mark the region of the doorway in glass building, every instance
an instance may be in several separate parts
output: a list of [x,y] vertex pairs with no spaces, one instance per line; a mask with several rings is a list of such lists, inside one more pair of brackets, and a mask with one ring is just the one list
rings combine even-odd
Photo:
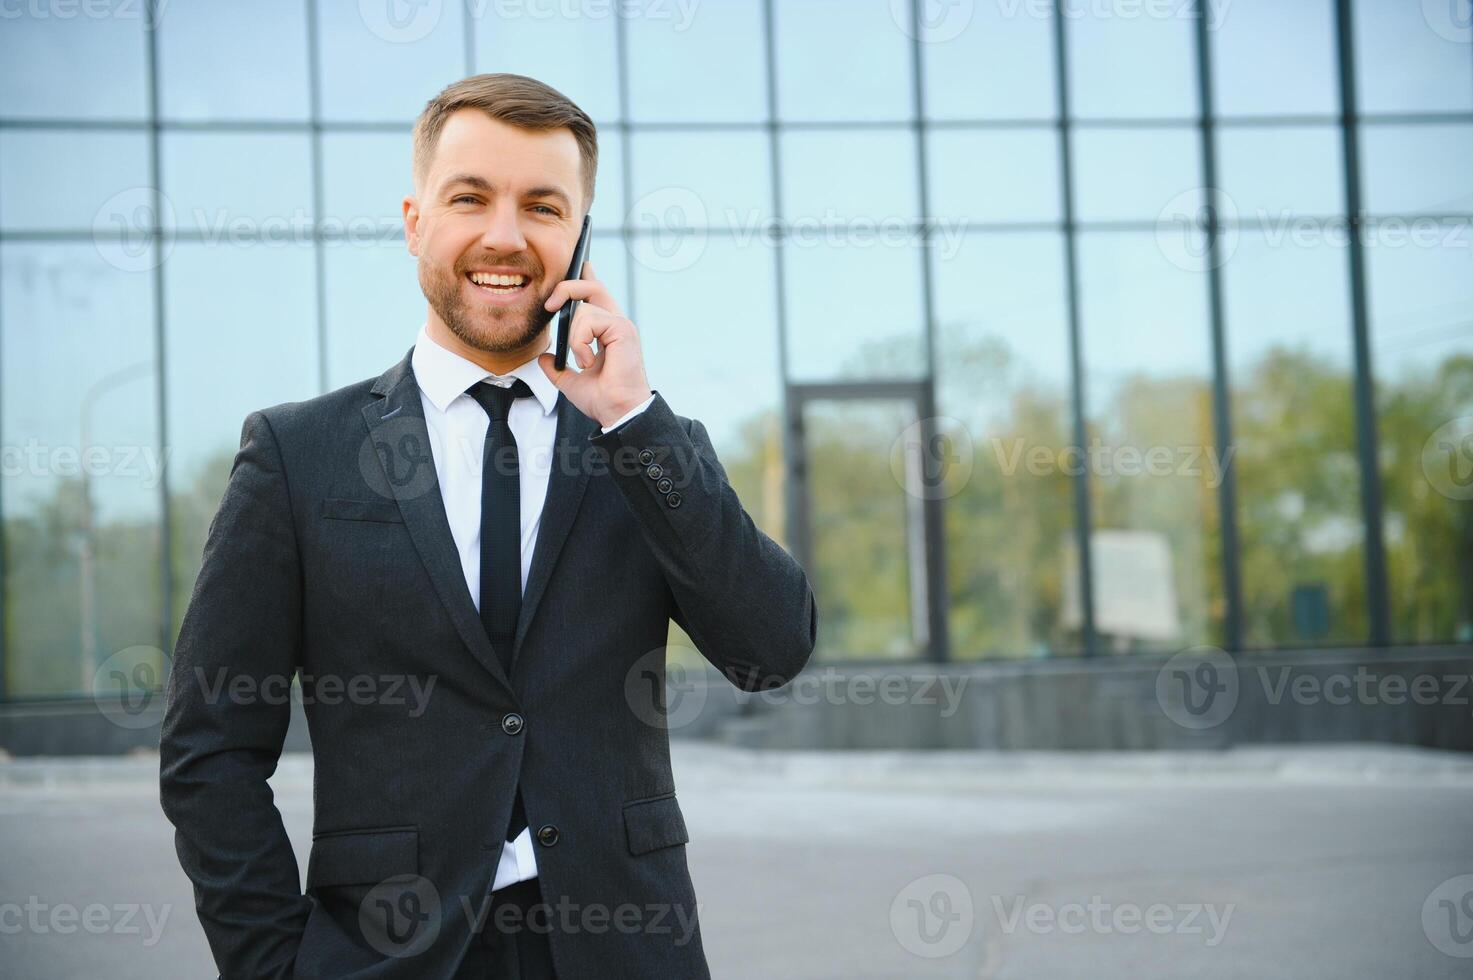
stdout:
[[897,661],[946,658],[944,562],[938,468],[946,465],[945,437],[935,431],[931,386],[915,381],[791,385],[788,390],[787,411],[794,479],[792,485],[793,542],[814,589],[822,623],[814,658],[824,661]]

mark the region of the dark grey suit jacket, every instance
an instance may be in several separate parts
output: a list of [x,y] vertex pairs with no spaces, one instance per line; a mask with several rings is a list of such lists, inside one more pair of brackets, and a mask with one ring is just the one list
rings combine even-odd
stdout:
[[[804,667],[816,642],[816,607],[808,579],[793,558],[755,526],[732,489],[701,423],[675,415],[659,393],[645,412],[607,435],[560,395],[555,457],[507,677],[466,587],[437,483],[417,384],[408,355],[381,376],[302,402],[279,405],[249,415],[177,643],[161,739],[161,798],[216,961],[223,977],[449,977],[486,974],[472,926],[489,893],[518,781],[534,836],[541,891],[558,918],[549,940],[561,977],[707,977],[685,847],[688,838],[670,769],[661,650],[673,617],[730,682],[748,691],[782,687]],[[314,832],[305,890],[269,786],[289,721],[287,687],[298,672],[314,755]]]

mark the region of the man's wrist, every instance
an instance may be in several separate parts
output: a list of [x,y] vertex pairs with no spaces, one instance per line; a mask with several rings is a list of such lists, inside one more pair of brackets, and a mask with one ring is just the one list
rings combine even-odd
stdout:
[[612,421],[607,424],[601,424],[601,429],[604,434],[609,432],[633,418],[647,409],[654,399],[654,393],[652,390],[645,398],[621,413]]

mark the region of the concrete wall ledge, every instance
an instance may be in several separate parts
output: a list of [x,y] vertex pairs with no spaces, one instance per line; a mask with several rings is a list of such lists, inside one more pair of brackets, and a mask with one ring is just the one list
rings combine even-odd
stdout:
[[[710,740],[738,747],[783,749],[974,749],[1004,751],[1119,751],[1173,749],[1224,749],[1232,746],[1315,743],[1379,743],[1473,752],[1473,646],[1405,647],[1246,652],[1234,660],[1209,649],[1177,655],[901,664],[813,664],[783,690],[753,694],[738,691],[714,670],[672,670],[667,680],[667,725],[673,738]],[[114,755],[157,749],[162,697],[129,714],[88,699],[0,703],[0,757]],[[1232,680],[1233,695],[1215,703],[1217,711],[1196,717],[1172,704],[1170,695],[1203,676],[1219,686]],[[295,701],[285,751],[310,750],[302,707]]]

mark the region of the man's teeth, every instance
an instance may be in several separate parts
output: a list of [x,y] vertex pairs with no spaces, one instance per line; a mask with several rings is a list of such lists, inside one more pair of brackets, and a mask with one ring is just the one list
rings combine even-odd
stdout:
[[473,282],[481,286],[498,287],[519,287],[525,283],[525,277],[519,274],[505,275],[490,274],[477,272],[472,272],[469,277]]

